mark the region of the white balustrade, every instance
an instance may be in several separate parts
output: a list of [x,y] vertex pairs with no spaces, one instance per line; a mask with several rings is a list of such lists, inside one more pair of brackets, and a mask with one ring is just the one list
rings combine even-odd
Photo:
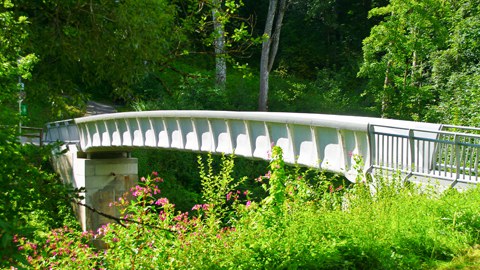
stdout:
[[[390,149],[381,145],[375,148],[369,140],[369,125],[379,125],[411,129],[440,130],[441,125],[435,124],[364,117],[314,114],[255,112],[210,111],[148,111],[146,112],[132,112],[98,115],[74,119],[79,132],[80,149],[85,152],[116,151],[139,147],[152,148],[169,148],[187,151],[233,154],[244,157],[269,160],[272,146],[277,145],[283,148],[285,162],[292,164],[297,164],[327,170],[345,175],[349,180],[354,181],[357,173],[354,168],[356,155],[360,156],[365,164],[363,169],[367,170],[372,166],[371,159],[373,158],[380,163],[385,162],[372,154],[371,149]],[[394,132],[398,131],[385,127],[377,127],[376,131]]]

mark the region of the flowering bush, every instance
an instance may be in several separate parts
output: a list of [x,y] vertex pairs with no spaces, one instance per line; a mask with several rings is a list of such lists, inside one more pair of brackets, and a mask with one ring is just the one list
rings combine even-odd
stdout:
[[[224,167],[217,175],[209,164],[201,173],[205,202],[193,206],[189,212],[176,211],[174,205],[161,195],[158,185],[162,180],[155,173],[146,178],[142,178],[139,184],[113,204],[122,209],[122,217],[115,223],[106,224],[95,233],[77,231],[66,227],[51,231],[44,242],[34,242],[24,238],[15,238],[16,243],[25,256],[25,260],[17,262],[19,267],[46,268],[109,269],[268,269],[291,268],[340,269],[377,269],[436,268],[443,261],[449,261],[456,255],[468,250],[478,242],[478,209],[480,205],[480,188],[470,190],[463,193],[449,192],[440,196],[411,188],[400,189],[393,192],[385,187],[372,194],[368,185],[362,184],[348,189],[343,186],[335,186],[328,180],[314,188],[306,179],[309,173],[289,173],[282,160],[280,148],[273,148],[269,174],[258,179],[269,193],[262,201],[252,201],[249,192],[237,189],[237,184],[230,178],[231,158],[224,158]],[[342,199],[344,195],[348,195],[348,200]]]

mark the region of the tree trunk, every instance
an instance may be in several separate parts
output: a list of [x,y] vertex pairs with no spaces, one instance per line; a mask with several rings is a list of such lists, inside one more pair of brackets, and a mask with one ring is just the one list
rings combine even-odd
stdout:
[[391,63],[391,61],[388,61],[386,69],[384,82],[382,98],[381,102],[382,106],[381,111],[381,116],[382,118],[386,118],[387,114],[388,104],[388,86],[390,83],[389,74]]
[[222,0],[213,0],[212,15],[214,30],[214,46],[215,54],[216,72],[215,76],[216,80],[216,87],[221,89],[225,89],[226,83],[226,75],[227,71],[226,62],[225,37],[225,31],[223,23],[219,19],[221,11]]
[[[262,44],[262,49],[260,65],[260,81],[259,104],[258,111],[267,111],[268,107],[269,75],[273,65],[278,48],[283,18],[285,13],[287,0],[270,0],[264,32],[265,39]],[[275,22],[275,27],[273,30],[274,24]]]

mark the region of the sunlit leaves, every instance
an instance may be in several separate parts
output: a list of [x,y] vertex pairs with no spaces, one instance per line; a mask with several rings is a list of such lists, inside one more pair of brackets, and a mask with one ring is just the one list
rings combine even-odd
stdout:
[[434,120],[443,119],[448,122],[463,125],[471,125],[476,126],[480,125],[480,115],[477,113],[480,93],[480,70],[478,66],[480,62],[480,12],[478,0],[465,0],[461,1],[451,1],[449,4],[456,9],[450,19],[449,37],[448,48],[439,51],[432,55],[433,67],[433,75],[432,77],[433,85],[438,92],[438,104],[432,106],[430,114],[428,115],[429,119]]
[[370,36],[365,39],[363,43],[364,62],[358,75],[369,79],[369,86],[366,93],[375,97],[380,110],[383,116],[388,117],[414,119],[418,120],[424,116],[426,106],[432,103],[432,94],[429,87],[432,64],[429,56],[436,51],[442,49],[446,46],[448,36],[447,19],[450,13],[449,7],[437,0],[421,1],[414,0],[402,1],[392,0],[388,6],[372,9],[369,14],[370,17],[384,16],[384,20],[371,29]]

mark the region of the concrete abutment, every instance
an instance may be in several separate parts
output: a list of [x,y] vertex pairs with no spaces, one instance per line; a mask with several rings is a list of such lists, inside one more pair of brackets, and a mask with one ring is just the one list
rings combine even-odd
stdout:
[[94,211],[83,206],[76,204],[72,205],[76,214],[83,231],[91,230],[95,231],[103,225],[107,223],[113,222],[113,220],[96,212],[103,213],[110,216],[119,217],[119,210],[114,206],[109,206],[112,202],[116,201],[126,192],[138,182],[138,159],[130,157],[129,153],[118,152],[104,153],[96,153],[86,154],[79,151],[75,144],[64,146],[64,149],[57,154],[53,154],[52,161],[55,169],[60,175],[64,183],[74,188],[83,190],[79,195],[83,197],[79,202],[96,210]]

